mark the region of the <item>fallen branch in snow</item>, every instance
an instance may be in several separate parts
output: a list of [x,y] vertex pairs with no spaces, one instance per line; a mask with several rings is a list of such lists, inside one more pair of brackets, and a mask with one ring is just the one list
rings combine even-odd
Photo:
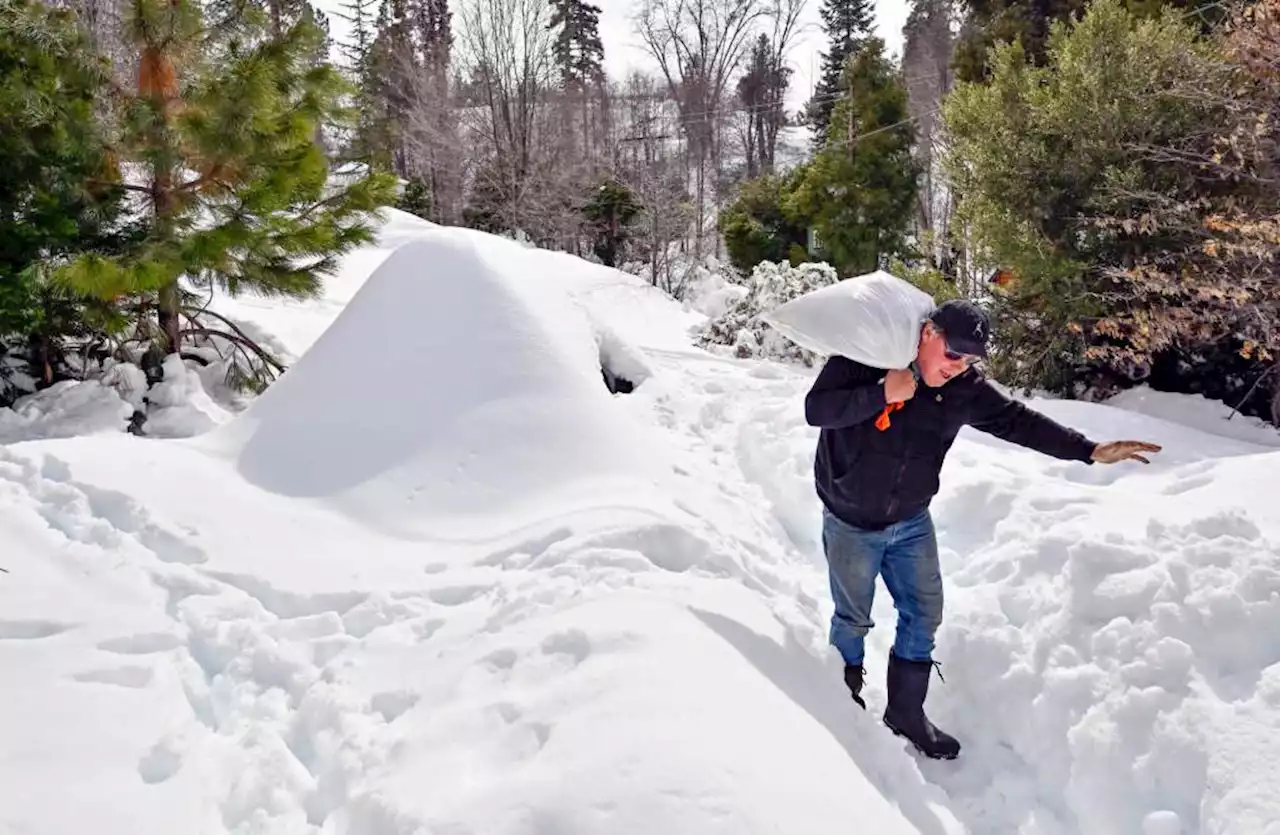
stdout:
[[[184,312],[191,321],[196,331],[207,331],[206,335],[215,335],[237,344],[240,344],[252,350],[266,363],[282,373],[286,370],[285,366],[275,359],[272,355],[244,333],[242,329],[225,316],[206,309],[195,311],[186,308]],[[194,316],[210,316],[222,322],[230,328],[234,335],[219,330],[204,328]]]
[[[1280,362],[1273,365],[1259,376],[1243,398],[1238,402],[1228,415],[1227,420],[1231,420],[1239,410],[1241,406],[1251,398],[1261,384],[1265,380],[1278,370],[1280,370]],[[1273,408],[1273,420],[1280,420],[1280,410]],[[1276,397],[1280,397],[1279,393]]]
[[268,365],[281,372],[285,370],[283,365],[276,360],[265,350],[249,339],[240,337],[230,332],[221,329],[202,327],[191,327],[181,331],[181,335],[217,337],[226,340],[241,350],[248,357],[248,351],[252,351],[264,364]]

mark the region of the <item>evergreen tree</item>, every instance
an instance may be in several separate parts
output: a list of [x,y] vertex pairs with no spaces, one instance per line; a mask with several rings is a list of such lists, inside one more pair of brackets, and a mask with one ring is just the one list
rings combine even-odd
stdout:
[[338,17],[348,22],[351,26],[351,42],[341,45],[341,51],[346,60],[350,79],[356,87],[360,87],[367,71],[375,34],[374,25],[375,17],[374,8],[382,5],[378,0],[351,0],[340,7],[346,11],[336,13]]
[[310,13],[311,8],[307,0],[263,0],[265,8],[270,18],[270,36],[277,39],[283,37],[286,30],[298,22],[304,14]]
[[907,94],[893,66],[883,54],[883,41],[871,37],[852,58],[843,82],[848,92],[832,112],[826,147],[812,160],[796,190],[787,197],[783,208],[794,222],[807,222],[818,232],[824,257],[843,275],[867,272],[884,266],[889,258],[903,253],[916,199],[916,166],[911,153],[915,135],[907,117]]
[[[1203,289],[1192,283],[1196,252],[1210,240],[1209,229],[1186,223],[1222,206],[1221,192],[1231,179],[1205,181],[1201,165],[1216,175],[1229,170],[1216,149],[1191,142],[1216,136],[1231,110],[1218,97],[1238,84],[1201,57],[1212,47],[1174,12],[1141,22],[1116,0],[1096,0],[1078,25],[1054,24],[1044,67],[1032,66],[1019,42],[997,49],[987,83],[958,83],[943,112],[952,143],[945,165],[961,197],[957,216],[967,227],[975,260],[1015,273],[1017,279],[997,295],[997,370],[1006,381],[1063,393],[1107,378],[1138,378],[1149,372],[1153,354],[1174,331],[1194,344],[1217,294],[1231,299],[1237,288]],[[1174,277],[1156,293],[1148,286],[1138,293],[1115,277],[1151,263]]]
[[350,41],[340,45],[340,52],[345,60],[347,77],[353,92],[352,109],[355,115],[345,154],[349,159],[371,165],[377,161],[375,150],[378,127],[377,119],[378,81],[374,59],[374,43],[376,36],[376,19],[374,9],[381,5],[380,0],[350,0],[341,7],[344,11],[335,14],[350,24]]
[[[328,163],[314,138],[318,124],[337,113],[342,81],[330,65],[311,66],[323,33],[305,16],[277,37],[271,37],[270,20],[258,10],[241,8],[232,19],[207,21],[196,0],[133,0],[131,34],[139,56],[137,92],[124,95],[117,154],[137,170],[142,181],[125,185],[143,200],[149,222],[145,237],[121,254],[84,253],[59,271],[60,280],[75,290],[109,298],[128,294],[156,312],[158,350],[166,354],[179,351],[184,337],[207,335],[213,330],[197,324],[180,282],[184,278],[195,287],[307,297],[319,292],[321,277],[334,269],[338,256],[373,238],[367,217],[393,199],[391,181],[379,175],[347,176],[339,184],[330,180]],[[237,331],[217,333],[232,343],[259,350]]]
[[[998,44],[1018,42],[1022,46],[1027,60],[1034,66],[1046,65],[1050,32],[1053,24],[1078,19],[1089,5],[1088,0],[964,0],[967,20],[954,57],[957,79],[968,82],[983,81],[991,76],[991,49]],[[1140,18],[1157,17],[1165,7],[1182,10],[1199,24],[1202,32],[1210,32],[1226,15],[1224,4],[1218,0],[1126,0],[1125,7]]]
[[452,32],[452,13],[449,8],[447,0],[414,0],[419,42],[423,67],[437,82],[443,92],[447,94],[448,71],[454,39]]
[[737,94],[747,116],[744,138],[747,179],[754,179],[762,173],[772,173],[775,158],[777,134],[786,122],[785,95],[792,69],[781,64],[767,35],[761,34],[755,42],[745,71],[738,81]]
[[[592,94],[603,89],[605,78],[603,66],[603,45],[597,28],[601,9],[582,0],[550,0],[551,13],[547,28],[556,34],[552,47],[552,57],[566,105],[577,108],[580,121],[580,141],[572,139],[566,123],[563,142],[559,143],[562,151],[586,162],[592,158]],[[579,193],[590,190],[590,168],[584,166],[576,182],[567,184],[570,189]],[[571,209],[565,219],[571,220],[576,213]],[[605,116],[605,108],[601,108],[601,115]]]
[[550,0],[552,11],[549,28],[557,31],[556,38],[553,48],[556,65],[559,71],[561,82],[566,90],[578,92],[602,83],[604,78],[603,61],[604,48],[598,30],[601,9],[583,0]]
[[583,209],[583,215],[590,224],[589,231],[593,253],[608,267],[616,266],[630,236],[630,224],[635,220],[641,209],[630,189],[625,185],[612,178],[600,185],[592,199]]
[[396,204],[396,208],[419,217],[430,220],[432,215],[432,207],[431,192],[429,187],[420,177],[413,177],[408,180],[401,195]]
[[0,403],[9,403],[22,387],[10,387],[8,378],[15,365],[43,385],[64,376],[62,339],[86,334],[94,317],[103,325],[111,313],[105,306],[61,292],[44,280],[43,266],[83,250],[109,252],[123,244],[126,230],[120,224],[123,190],[107,181],[119,176],[94,113],[95,103],[106,94],[109,66],[93,58],[85,35],[69,12],[55,11],[32,0],[10,0],[0,7],[0,158],[5,162],[0,171]]
[[733,266],[747,275],[761,262],[790,262],[794,265],[807,259],[805,225],[794,222],[783,209],[787,197],[804,177],[806,169],[800,166],[787,176],[769,175],[744,183],[737,199],[719,215],[719,228],[724,237],[726,250]]
[[822,54],[821,75],[807,110],[809,119],[813,127],[815,147],[821,147],[826,141],[828,125],[836,102],[843,93],[847,59],[859,50],[872,34],[874,23],[874,6],[872,0],[823,0],[820,12],[829,48]]
[[957,79],[968,82],[977,82],[989,77],[989,52],[995,44],[1016,42],[1020,43],[1028,60],[1035,65],[1043,65],[1049,30],[1053,21],[1071,19],[1087,7],[1087,0],[965,0],[967,19],[954,57]]
[[409,176],[407,154],[404,141],[411,86],[411,77],[417,73],[417,57],[412,41],[412,21],[408,0],[385,0],[379,12],[371,55],[368,80],[371,112],[367,132],[360,140],[372,164],[381,169],[393,171],[401,177]]

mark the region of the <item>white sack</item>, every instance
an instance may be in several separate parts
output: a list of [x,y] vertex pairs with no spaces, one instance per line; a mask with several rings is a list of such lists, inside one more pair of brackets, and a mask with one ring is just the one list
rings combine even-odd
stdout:
[[875,368],[905,369],[916,358],[921,324],[936,305],[931,296],[907,282],[883,271],[876,271],[812,291],[761,314],[761,319],[801,347],[825,356],[838,355]]

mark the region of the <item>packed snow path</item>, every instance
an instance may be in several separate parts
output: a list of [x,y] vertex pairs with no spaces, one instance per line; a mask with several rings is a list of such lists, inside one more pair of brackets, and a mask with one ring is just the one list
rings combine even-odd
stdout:
[[[1192,429],[1081,403],[1037,402],[1037,407],[1100,438],[1143,437],[1167,445],[1158,466],[1105,468],[1062,463],[967,430],[944,469],[944,488],[934,508],[949,599],[938,652],[947,680],[934,679],[929,704],[933,719],[960,737],[966,748],[959,763],[920,763],[925,782],[945,789],[951,810],[972,832],[1098,833],[1103,832],[1280,832],[1280,805],[1264,788],[1280,771],[1255,740],[1280,741],[1280,640],[1280,553],[1274,490],[1280,483],[1280,454],[1266,432],[1253,435],[1260,444],[1205,435]],[[813,433],[799,418],[810,375],[776,367],[691,355],[660,356],[658,379],[682,381],[671,394],[656,396],[656,411],[672,428],[690,435],[689,451],[710,449],[711,467],[691,477],[732,489],[740,506],[773,513],[772,527],[813,563],[797,582],[812,596],[824,594],[819,511],[811,486]],[[881,583],[869,645],[870,709],[883,710],[883,674],[896,616]],[[806,652],[830,658],[820,639],[828,609],[824,598],[822,615],[794,625]],[[792,665],[778,669],[780,688],[808,661],[793,646]],[[853,756],[884,730],[859,724]],[[864,770],[895,759],[860,757]],[[887,795],[897,798],[893,779],[884,779]]]
[[[597,269],[567,284],[570,297],[613,330],[598,339],[600,357],[642,381],[633,394],[614,397],[549,378],[522,394],[574,399],[558,423],[517,422],[469,450],[450,445],[379,483],[379,502],[307,498],[307,483],[246,479],[234,453],[216,443],[174,443],[111,435],[0,448],[0,532],[7,546],[0,583],[0,661],[12,686],[0,692],[1,833],[340,833],[344,835],[638,833],[1016,832],[1030,834],[1280,833],[1275,745],[1280,739],[1280,517],[1274,499],[1280,456],[1263,434],[1226,439],[1123,410],[1070,403],[1036,404],[1098,437],[1141,437],[1167,446],[1156,465],[1102,468],[1063,464],[966,432],[949,461],[936,507],[948,597],[929,712],[966,746],[955,763],[922,762],[878,723],[894,611],[881,586],[869,648],[868,713],[849,701],[825,633],[829,609],[810,471],[814,432],[802,423],[802,400],[812,372],[715,356],[693,348],[684,330],[696,319],[637,283]],[[413,477],[519,449],[521,429],[558,443],[594,420],[601,432],[620,479],[596,479],[592,462],[575,463],[583,488],[525,497],[518,525],[475,504],[444,534],[411,511],[393,526],[394,496],[421,496]],[[342,410],[344,425],[392,418],[360,411],[419,401],[394,376],[380,398],[311,405]],[[351,432],[315,452],[349,464],[367,437]],[[311,364],[292,391],[325,390],[335,363]],[[493,359],[465,343],[441,361],[465,372]],[[538,362],[570,362],[578,348],[548,340]],[[350,346],[372,336],[351,315],[340,338]],[[312,341],[323,329],[291,312],[289,325]],[[548,281],[573,260],[540,254]],[[511,265],[542,266],[511,246]],[[448,425],[430,424],[423,437],[445,439]],[[459,480],[459,490],[483,492],[484,482]]]

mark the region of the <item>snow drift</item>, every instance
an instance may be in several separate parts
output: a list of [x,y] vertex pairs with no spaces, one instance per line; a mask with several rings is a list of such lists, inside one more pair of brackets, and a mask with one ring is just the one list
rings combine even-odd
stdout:
[[470,525],[476,516],[499,517],[516,526],[550,503],[580,503],[624,479],[651,479],[656,471],[651,446],[639,438],[646,430],[617,406],[606,387],[601,363],[617,365],[608,371],[635,381],[644,372],[615,334],[598,326],[562,292],[497,271],[469,238],[438,230],[402,246],[384,261],[307,354],[227,430],[225,441],[236,446],[240,471],[250,483],[287,496],[327,498],[375,524],[437,537]]
[[[1280,828],[1280,650],[1276,432],[1230,422],[1198,402],[1190,427],[1097,404],[1037,401],[1035,405],[1099,438],[1142,437],[1166,446],[1151,466],[1092,467],[1052,461],[971,430],[957,439],[935,507],[948,601],[929,713],[966,746],[956,763],[921,762],[878,723],[894,615],[888,595],[877,594],[865,714],[850,703],[825,632],[830,610],[811,475],[815,430],[803,424],[803,397],[814,372],[768,361],[734,361],[690,346],[693,315],[634,277],[473,232],[433,228],[393,214],[380,245],[353,254],[317,308],[247,298],[236,303],[302,359],[246,413],[194,440],[141,439],[118,433],[11,443],[0,451],[0,624],[0,747],[0,831],[60,835],[172,832],[244,835],[475,835],[707,833],[1061,835],[1274,835]],[[2,428],[46,437],[118,417],[123,396],[68,389]],[[640,384],[630,395],[610,395],[601,365]],[[1189,401],[1145,399],[1139,412],[1185,407]]]

